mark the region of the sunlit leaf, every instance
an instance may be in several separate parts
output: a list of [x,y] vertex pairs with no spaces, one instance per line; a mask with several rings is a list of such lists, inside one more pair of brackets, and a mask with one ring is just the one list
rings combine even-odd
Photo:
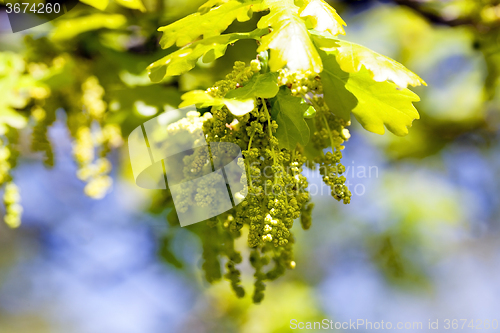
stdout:
[[201,108],[205,107],[214,106],[223,106],[224,104],[222,98],[216,98],[210,95],[206,92],[202,90],[193,90],[182,95],[181,97],[183,101],[179,106],[181,108],[192,105],[196,105]]
[[80,34],[86,32],[104,28],[111,29],[116,29],[124,25],[127,21],[125,16],[117,14],[104,14],[99,13],[91,15],[58,21],[50,36],[54,40],[66,40],[71,39]]
[[257,97],[266,98],[270,98],[274,97],[278,93],[279,89],[277,78],[278,78],[278,73],[272,73],[271,72],[264,74],[257,74],[252,77],[243,87],[233,90],[226,94],[225,98],[247,99]]
[[258,29],[250,33],[238,33],[222,35],[204,39],[198,41],[188,45],[178,50],[151,64],[148,68],[150,79],[154,82],[158,82],[169,76],[173,76],[182,74],[192,69],[195,65],[197,60],[203,56],[203,62],[210,62],[224,55],[229,44],[235,43],[237,41],[243,39],[257,39],[266,32]]
[[103,11],[106,9],[109,3],[109,0],[80,0],[80,2],[91,6]]
[[419,96],[408,89],[403,89],[391,82],[376,82],[371,79],[370,74],[367,70],[363,69],[359,73],[351,74],[347,83],[346,88],[355,95],[358,100],[358,104],[352,111],[356,118],[366,130],[379,134],[384,134],[384,124],[388,130],[397,135],[402,136],[408,134],[408,127],[411,127],[413,120],[419,119],[419,114],[412,103],[420,100]]
[[316,115],[316,110],[313,106],[309,106],[309,108],[304,112],[303,117],[309,119],[311,119],[315,117]]
[[338,49],[337,60],[342,70],[346,72],[353,73],[359,72],[363,66],[369,71],[373,80],[380,82],[389,80],[393,82],[398,86],[405,89],[409,85],[414,86],[418,86],[422,84],[427,85],[421,78],[398,62],[362,46],[357,44],[345,41],[339,41],[340,45]]
[[278,126],[276,137],[279,142],[280,148],[285,148],[291,150],[295,149],[297,142],[304,146],[309,142],[310,134],[310,130],[304,118],[304,113],[309,107],[302,98],[293,96],[288,88],[282,87],[275,98],[271,100],[271,114],[273,119],[277,122]]
[[237,116],[242,116],[252,111],[255,107],[255,100],[253,99],[242,100],[232,99],[224,99],[224,103],[227,107],[231,113]]
[[335,52],[336,59],[343,71],[349,73],[356,73],[360,71],[363,66],[369,71],[373,81],[382,82],[390,80],[400,87],[405,89],[409,85],[413,86],[426,85],[426,83],[417,75],[398,62],[360,45],[354,43],[336,39],[325,34],[318,33],[315,31],[310,31],[313,35],[313,39],[316,45],[323,50],[331,52]]
[[199,12],[202,14],[206,13],[211,9],[214,7],[219,6],[223,4],[235,0],[209,0],[198,8],[198,12]]
[[221,107],[225,105],[233,115],[241,116],[252,111],[255,107],[255,98],[244,99],[244,100],[224,98],[216,98],[210,95],[204,91],[199,90],[195,90],[187,93],[182,96],[183,101],[179,107],[183,108],[191,105],[195,105],[200,108],[212,106],[217,107]]
[[256,74],[242,87],[228,92],[224,98],[215,98],[204,91],[197,90],[187,93],[182,96],[183,102],[180,106],[181,107],[192,105],[196,105],[199,107],[204,107],[213,106],[220,107],[224,105],[235,115],[240,116],[252,111],[255,107],[255,97],[268,98],[275,97],[279,90],[277,79],[278,73],[267,73],[265,74]]
[[276,71],[286,66],[293,71],[311,71],[319,73],[322,69],[321,60],[310,38],[305,22],[299,16],[299,8],[294,4],[293,0],[268,0],[264,2],[270,7],[270,13],[262,18],[258,23],[258,27],[262,29],[270,26],[274,30],[270,33],[262,38],[262,42],[257,51],[260,52],[271,48],[271,56],[269,62],[271,71]]
[[320,51],[324,66],[324,71],[320,74],[324,92],[324,98],[326,103],[332,112],[345,120],[350,120],[351,111],[355,108],[358,102],[355,96],[346,88],[346,84],[349,77],[348,73],[342,71],[335,59],[335,55],[326,53],[322,51]]
[[337,13],[336,10],[323,0],[303,0],[299,11],[300,17],[309,19],[309,21],[313,29],[322,32],[328,32],[335,36],[341,34],[346,35],[343,26],[347,25]]
[[122,6],[133,9],[136,9],[141,11],[145,13],[146,9],[142,1],[140,0],[115,0],[115,2]]
[[195,13],[190,15],[167,26],[157,29],[163,33],[160,43],[162,48],[167,48],[175,44],[180,47],[192,42],[201,36],[208,38],[220,35],[235,19],[241,22],[249,20],[253,12],[260,10],[259,3],[262,1],[250,1],[242,2],[233,0],[211,9],[204,13]]
[[420,100],[418,96],[409,90],[400,88],[392,82],[377,82],[372,79],[369,72],[364,68],[357,73],[350,74],[342,71],[336,62],[334,55],[320,52],[326,69],[321,74],[324,90],[325,101],[331,110],[339,116],[348,120],[351,111],[366,130],[379,134],[385,134],[384,124],[391,133],[401,136],[406,135],[414,119],[418,119],[419,115],[412,103]]

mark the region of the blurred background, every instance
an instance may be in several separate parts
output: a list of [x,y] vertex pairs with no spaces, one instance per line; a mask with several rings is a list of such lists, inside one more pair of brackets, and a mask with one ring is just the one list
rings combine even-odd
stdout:
[[[255,57],[256,42],[242,41],[214,64],[200,64],[189,73],[152,86],[145,70],[148,64],[173,50],[160,50],[158,28],[195,11],[204,1],[144,0],[144,8],[131,1],[112,1],[103,12],[83,3],[52,22],[21,32],[11,33],[4,7],[0,5],[0,130],[16,148],[17,166],[11,171],[20,193],[24,211],[20,228],[12,230],[0,222],[0,333],[52,333],[289,332],[291,319],[303,322],[327,319],[339,322],[362,320],[373,322],[423,322],[423,328],[408,331],[437,331],[428,328],[428,322],[458,319],[460,332],[494,332],[492,324],[500,319],[500,148],[500,2],[496,0],[444,0],[344,1],[330,2],[347,23],[345,40],[357,42],[403,63],[426,81],[429,87],[413,89],[423,100],[416,104],[421,116],[403,139],[386,132],[384,136],[368,133],[354,122],[343,159],[353,197],[351,205],[343,205],[321,192],[314,196],[313,227],[306,232],[295,226],[297,268],[268,285],[263,303],[253,306],[250,297],[236,299],[226,280],[210,286],[201,277],[201,247],[198,238],[186,228],[172,228],[166,221],[167,212],[161,209],[161,191],[144,191],[133,184],[125,138],[137,126],[160,112],[177,107],[182,93],[192,89],[205,89],[229,72],[235,59],[248,62]],[[103,176],[81,181],[75,174],[85,172],[85,159],[78,159],[78,147],[85,149],[85,133],[75,132],[81,100],[108,106],[110,112],[102,129],[105,155],[114,168],[103,167]],[[254,26],[261,14],[255,14],[250,22],[233,24],[228,30]],[[252,272],[243,270],[243,285],[252,287]],[[310,170],[311,185],[321,189],[321,178]],[[26,118],[19,119],[11,110],[29,107]],[[21,129],[16,137],[5,131],[5,125]],[[45,138],[44,144],[33,147],[32,137]],[[50,94],[50,102],[38,102]],[[361,327],[356,331],[367,332],[372,330]]]

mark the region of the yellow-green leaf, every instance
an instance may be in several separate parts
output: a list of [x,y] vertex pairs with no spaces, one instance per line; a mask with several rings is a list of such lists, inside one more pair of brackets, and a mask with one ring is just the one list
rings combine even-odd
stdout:
[[271,71],[277,71],[285,66],[294,71],[310,71],[319,73],[322,69],[322,65],[321,60],[311,40],[305,23],[300,17],[298,13],[299,9],[292,0],[269,0],[265,1],[271,12],[262,18],[257,24],[260,29],[272,27],[273,31],[262,38],[262,42],[257,51],[260,52],[271,48],[271,54],[269,62]]
[[350,73],[355,73],[360,71],[363,65],[369,71],[373,80],[380,82],[389,80],[393,82],[398,86],[402,88],[407,88],[408,84],[412,86],[427,85],[421,78],[398,62],[360,45],[345,41],[339,41],[340,45],[338,48],[337,61],[343,71]]
[[276,97],[270,100],[271,106],[271,113],[273,120],[277,121],[278,127],[276,133],[280,148],[294,150],[299,142],[303,147],[309,142],[310,136],[310,130],[304,118],[304,114],[309,107],[302,98],[293,96],[292,96],[289,88],[282,87],[279,91]]
[[81,0],[79,1],[83,3],[89,5],[98,9],[102,11],[104,11],[107,7],[109,3],[109,0]]
[[149,75],[150,79],[154,82],[159,82],[168,76],[174,76],[182,74],[192,69],[199,58],[203,56],[203,62],[208,63],[224,55],[228,45],[242,39],[257,39],[265,32],[258,29],[248,33],[238,33],[222,35],[217,36],[200,40],[186,46],[174,52],[155,62],[148,67]]
[[145,12],[146,10],[146,9],[142,1],[140,0],[115,0],[119,5],[132,9],[141,10],[139,11]]
[[257,97],[266,98],[270,98],[275,97],[279,90],[278,81],[278,73],[269,72],[264,74],[255,74],[243,87],[232,90],[227,93],[225,97],[228,98],[247,99]]
[[206,92],[202,90],[195,90],[186,93],[181,96],[181,99],[184,101],[178,106],[181,108],[192,105],[197,105],[198,107],[219,106],[223,106],[224,104],[222,98],[216,98],[210,95]]
[[260,1],[256,1],[242,2],[233,0],[211,9],[207,12],[203,14],[198,12],[190,15],[167,26],[157,29],[163,33],[160,43],[162,48],[167,48],[175,44],[180,47],[192,42],[201,36],[208,38],[220,35],[236,19],[241,22],[247,21],[251,18],[253,11],[258,11]]
[[111,29],[116,29],[124,25],[127,21],[125,16],[117,14],[110,14],[98,13],[81,17],[58,21],[57,22],[55,27],[50,36],[54,40],[65,40],[70,39],[82,33],[104,28]]
[[311,30],[314,42],[319,49],[336,54],[336,60],[344,72],[351,73],[358,73],[363,67],[368,70],[373,80],[378,82],[391,81],[401,88],[406,88],[410,85],[413,86],[428,85],[420,77],[395,60],[389,58],[358,44],[334,38],[328,34]]
[[211,9],[214,7],[216,7],[228,2],[232,1],[234,0],[209,0],[198,8],[198,12],[199,12],[202,14],[206,13]]
[[255,100],[253,99],[242,100],[232,99],[224,99],[224,103],[231,113],[237,116],[242,116],[252,111],[255,107]]
[[329,108],[333,113],[347,121],[350,120],[351,111],[355,108],[358,103],[356,97],[345,87],[349,78],[349,74],[341,70],[335,59],[335,54],[320,51],[320,55],[323,61],[324,69],[320,75],[323,87],[324,95],[324,99]]
[[313,106],[309,106],[307,110],[304,112],[303,116],[304,118],[311,119],[315,117],[316,115],[316,110]]
[[412,103],[420,100],[418,96],[408,89],[404,89],[391,82],[377,82],[372,79],[370,72],[363,67],[359,72],[350,74],[341,70],[332,53],[320,52],[325,68],[321,75],[324,91],[325,101],[333,113],[347,120],[351,111],[366,130],[379,134],[385,134],[384,126],[393,133],[400,136],[408,134],[407,128],[411,126],[414,119],[419,119],[419,115]]
[[337,13],[336,10],[323,0],[303,0],[299,11],[300,17],[307,18],[310,23],[312,28],[321,32],[328,32],[334,36],[341,34],[346,35],[343,26],[347,25]]
[[413,120],[419,119],[419,114],[412,103],[420,100],[419,96],[408,89],[402,89],[391,82],[375,82],[370,78],[370,74],[366,69],[362,69],[357,73],[351,74],[347,83],[346,88],[355,95],[358,100],[358,104],[352,111],[356,118],[366,130],[379,134],[384,134],[385,131],[384,126],[393,133],[399,136],[403,136],[408,134],[408,127],[411,127]]
[[183,102],[178,106],[181,108],[193,105],[195,105],[198,107],[207,107],[211,106],[218,107],[226,106],[230,112],[237,116],[241,116],[252,111],[255,107],[255,99],[251,98],[243,100],[222,98],[216,98],[201,90],[196,90],[187,93],[182,96]]

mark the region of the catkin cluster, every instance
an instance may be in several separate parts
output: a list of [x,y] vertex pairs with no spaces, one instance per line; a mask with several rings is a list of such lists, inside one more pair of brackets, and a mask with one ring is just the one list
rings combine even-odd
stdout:
[[[24,57],[9,53],[0,52],[0,86],[5,87],[4,95],[10,98],[0,98],[0,109],[6,109],[5,121],[0,123],[0,189],[3,193],[4,219],[7,225],[14,228],[20,226],[22,209],[20,205],[20,196],[11,171],[15,166],[17,158],[17,137],[24,128],[29,128],[31,136],[31,151],[40,153],[45,165],[49,167],[54,166],[53,144],[49,137],[49,130],[56,120],[65,121],[74,141],[73,150],[75,161],[78,166],[77,176],[86,182],[85,193],[94,198],[101,198],[106,194],[112,183],[110,175],[111,164],[107,157],[110,150],[121,145],[123,141],[120,126],[109,122],[105,97],[105,87],[101,85],[98,78],[87,73],[92,72],[88,60],[72,57],[56,48],[44,38],[34,39],[27,36],[26,41],[27,51]],[[65,74],[72,72],[71,77]]]
[[3,201],[5,210],[4,221],[10,228],[17,228],[21,223],[22,207],[20,204],[20,196],[19,191],[10,174],[10,170],[15,162],[16,154],[12,154],[11,149],[5,140],[0,139],[0,187],[4,188]]
[[[245,293],[241,283],[241,274],[237,267],[243,256],[234,248],[234,240],[247,233],[247,243],[250,248],[250,264],[255,270],[253,300],[257,303],[264,299],[265,281],[272,281],[284,274],[286,270],[296,268],[293,254],[294,236],[292,232],[294,221],[299,219],[303,228],[308,229],[311,225],[312,204],[309,192],[307,179],[302,173],[304,167],[318,168],[323,180],[331,189],[333,197],[348,204],[351,195],[345,184],[344,168],[340,162],[342,145],[349,137],[345,123],[330,112],[322,99],[321,83],[315,73],[289,73],[283,70],[279,77],[279,84],[290,88],[293,95],[300,96],[309,101],[316,111],[316,116],[308,121],[311,126],[311,147],[298,146],[292,150],[281,148],[276,136],[279,126],[272,117],[270,100],[257,97],[254,110],[242,116],[235,116],[225,106],[206,109],[203,115],[191,112],[186,121],[199,124],[195,119],[203,119],[202,126],[207,142],[230,142],[239,145],[243,156],[237,163],[247,171],[240,181],[246,194],[244,200],[234,208],[193,228],[199,234],[203,244],[203,268],[207,282],[214,282],[224,277],[229,281],[237,296],[242,297]],[[223,98],[226,93],[243,85],[261,69],[260,62],[254,59],[249,67],[238,61],[230,74],[207,91],[212,97]],[[196,176],[206,165],[207,156],[196,151],[184,160],[184,174],[187,178]],[[188,201],[196,201],[200,198],[212,198],[208,193],[197,194],[188,189],[183,194],[186,205],[178,205],[176,200],[176,209],[187,209]],[[306,157],[309,148],[318,151],[316,156]],[[327,148],[333,150],[324,153]],[[225,265],[225,273],[221,270]]]
[[108,153],[112,148],[116,148],[122,144],[121,130],[119,126],[113,124],[101,125],[108,105],[103,100],[104,94],[104,90],[96,77],[92,76],[84,81],[82,85],[82,104],[85,116],[83,120],[76,131],[75,142],[73,149],[73,154],[78,166],[77,177],[87,183],[84,189],[85,194],[92,198],[97,199],[103,198],[112,186],[112,179],[109,175],[112,168],[111,162],[106,157]]

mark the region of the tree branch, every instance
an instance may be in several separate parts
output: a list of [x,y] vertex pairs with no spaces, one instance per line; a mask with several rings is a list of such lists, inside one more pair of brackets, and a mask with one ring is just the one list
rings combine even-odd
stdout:
[[446,25],[452,27],[468,25],[476,26],[476,23],[472,18],[468,17],[464,18],[448,19],[435,13],[429,11],[424,7],[420,1],[410,0],[392,0],[398,5],[407,7],[415,11],[432,23]]

